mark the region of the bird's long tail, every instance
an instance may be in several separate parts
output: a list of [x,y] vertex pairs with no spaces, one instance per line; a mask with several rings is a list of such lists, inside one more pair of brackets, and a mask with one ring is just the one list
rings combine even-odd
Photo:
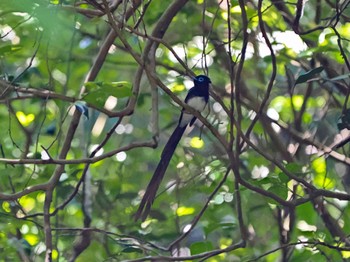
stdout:
[[135,220],[141,219],[143,221],[146,219],[150,211],[158,189],[163,178],[166,170],[173,155],[177,145],[179,142],[187,126],[182,127],[178,126],[176,128],[170,137],[163,150],[160,161],[153,175],[151,180],[148,185],[139,207],[135,215]]

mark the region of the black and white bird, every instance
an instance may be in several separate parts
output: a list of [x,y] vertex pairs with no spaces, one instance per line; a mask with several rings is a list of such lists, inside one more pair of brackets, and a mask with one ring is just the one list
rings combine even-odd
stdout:
[[[197,118],[183,108],[180,116],[178,124],[176,128],[170,137],[163,150],[160,161],[157,167],[151,180],[148,185],[139,207],[135,215],[135,220],[141,219],[143,221],[146,219],[150,211],[158,189],[174,152],[187,126],[192,126],[196,119]],[[209,86],[211,82],[210,78],[204,75],[198,75],[193,79],[194,85],[189,91],[184,101],[185,103],[199,112],[202,112],[205,108],[208,102],[209,98]]]

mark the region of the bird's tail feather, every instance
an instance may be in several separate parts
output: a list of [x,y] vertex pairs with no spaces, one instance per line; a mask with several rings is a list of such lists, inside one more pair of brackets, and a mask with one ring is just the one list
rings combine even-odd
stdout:
[[145,220],[149,213],[154,200],[158,189],[163,178],[166,170],[173,155],[177,145],[179,142],[187,126],[183,127],[177,126],[176,128],[170,137],[162,152],[161,159],[153,175],[151,180],[148,185],[139,207],[135,215],[135,220],[141,219],[143,221]]

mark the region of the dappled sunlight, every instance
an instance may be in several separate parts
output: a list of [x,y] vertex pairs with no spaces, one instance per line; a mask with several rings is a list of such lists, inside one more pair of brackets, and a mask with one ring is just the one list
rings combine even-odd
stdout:
[[127,1],[18,0],[0,2],[0,214],[0,257],[8,261],[302,261],[347,260],[350,256],[350,134],[349,81],[350,63],[349,14],[350,1],[294,1],[225,1],[215,0]]

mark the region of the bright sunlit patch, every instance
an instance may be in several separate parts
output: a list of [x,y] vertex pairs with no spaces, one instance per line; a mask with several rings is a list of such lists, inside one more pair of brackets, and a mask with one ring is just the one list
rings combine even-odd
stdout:
[[131,134],[133,132],[133,128],[134,129],[132,124],[126,124],[125,127],[125,133],[127,134]]
[[[206,55],[204,58],[202,54],[198,54],[193,57],[192,62],[198,68],[205,68],[203,67],[212,65],[213,61],[213,59],[210,55]],[[203,62],[202,60],[203,58]]]
[[204,146],[204,142],[201,138],[197,137],[193,137],[190,142],[190,146],[194,148],[198,148],[198,149],[203,147]]
[[45,193],[39,192],[37,196],[36,195],[36,200],[41,203],[43,203],[45,199]]
[[187,232],[191,229],[192,225],[191,224],[187,224],[183,229],[183,233],[186,233]]
[[34,120],[35,118],[34,114],[29,114],[27,115],[22,112],[23,111],[18,111],[17,113],[16,111],[16,116],[19,122],[25,127],[29,126]]
[[330,37],[328,36],[331,35],[333,31],[329,28],[325,28],[324,31],[323,29],[319,36],[319,40],[318,38],[319,44],[320,46],[324,46],[328,44],[328,40],[326,40]]
[[77,206],[73,205],[68,205],[66,209],[65,209],[69,215],[75,215],[79,210],[79,208]]
[[115,132],[119,135],[123,134],[126,130],[124,129],[126,129],[124,125],[122,124],[120,124],[116,127]]
[[23,234],[27,234],[29,231],[29,226],[25,224],[23,225],[22,226],[20,230],[21,233]]
[[222,248],[222,249],[227,247],[231,245],[233,241],[231,240],[233,239],[227,238],[222,238],[218,241],[220,241],[220,248]]
[[225,193],[224,196],[224,201],[228,203],[233,201],[234,195],[231,193]]
[[82,39],[79,43],[79,47],[82,49],[84,49],[88,47],[92,44],[92,39],[90,37],[86,37]]
[[326,173],[326,162],[324,158],[322,157],[321,157],[314,159],[312,162],[312,166],[316,173],[321,175],[325,175]]
[[26,234],[24,237],[27,242],[32,246],[36,245],[39,241],[38,236],[33,234]]
[[[178,182],[177,180],[172,179],[170,180],[166,183],[165,189],[166,187],[166,192],[169,194],[171,194],[175,189]],[[177,208],[173,208],[173,210],[175,210],[178,208],[176,207]]]
[[269,173],[269,169],[265,166],[254,166],[252,171],[251,174],[252,178],[255,179],[261,179],[267,177]]
[[185,164],[184,165],[184,161],[183,163],[182,161],[178,163],[176,167],[176,168],[180,169],[178,168],[183,168]]
[[55,260],[58,258],[58,251],[55,249],[53,249],[52,252],[52,259]]
[[[298,239],[299,242],[304,242],[308,241],[308,238],[304,236],[299,236]],[[296,249],[300,250],[304,248],[306,245],[302,243],[299,243],[301,244],[297,244],[296,247],[295,245]]]
[[106,101],[104,107],[108,110],[113,110],[116,106],[118,102],[118,99],[116,97],[110,96],[109,96]]
[[292,102],[295,109],[299,111],[301,108],[304,102],[304,97],[301,95],[294,95],[292,98]]
[[62,174],[59,179],[60,182],[62,182],[68,179],[69,177],[67,173],[66,172],[62,173]]
[[317,187],[325,189],[330,190],[334,189],[335,185],[336,185],[335,180],[320,174],[316,174],[313,181],[314,181],[314,183]]
[[287,151],[292,154],[295,154],[297,149],[298,149],[298,144],[296,144],[290,143],[287,147]]
[[276,133],[279,133],[281,129],[280,126],[275,123],[271,123],[271,126]]
[[49,160],[50,158],[50,157],[46,151],[44,150],[42,150],[41,153],[41,159],[44,160]]
[[[89,153],[91,153],[97,149],[99,145],[97,144],[93,145],[91,145],[89,149]],[[101,148],[96,152],[95,156],[97,157],[102,155],[104,151],[103,148]]]
[[91,132],[93,136],[97,137],[98,136],[101,134],[105,126],[105,124],[107,120],[107,117],[108,116],[100,114],[95,123]]
[[184,90],[185,90],[185,86],[181,84],[175,84],[171,86],[170,89],[171,91],[177,93],[175,92],[180,92]]
[[327,165],[326,160],[322,157],[318,157],[312,161],[312,169],[314,170],[315,174],[314,179],[313,181],[316,186],[322,188],[327,189],[329,190],[334,188],[335,184],[335,180],[327,176]]
[[20,198],[19,202],[24,210],[27,212],[30,212],[35,206],[35,201],[32,197],[24,196]]
[[256,112],[252,110],[251,109],[248,113],[248,116],[250,120],[253,120],[256,116]]
[[320,96],[316,98],[316,100],[317,106],[322,107],[324,107],[326,104],[326,99]]
[[145,229],[152,223],[153,219],[146,219],[145,221],[141,223],[141,228],[144,229]]
[[306,221],[302,220],[297,223],[297,228],[302,231],[316,232],[317,231],[317,227],[313,225],[309,225]]
[[267,115],[272,119],[277,121],[278,119],[279,121],[279,113],[273,108],[269,108],[267,111]]
[[191,79],[184,79],[183,84],[184,84],[186,89],[188,90],[193,87],[193,80]]
[[195,209],[192,207],[187,207],[181,206],[183,207],[179,207],[176,212],[177,216],[181,216],[190,215],[194,213]]
[[[273,32],[270,41],[274,39],[276,44],[272,45],[273,51],[277,52],[281,50],[286,47],[292,50],[296,53],[299,53],[307,49],[307,47],[303,40],[294,31],[288,30],[290,31],[278,32]],[[271,55],[270,51],[266,44],[264,39],[261,33],[258,36],[259,42],[260,40],[259,49],[260,55],[263,57]]]
[[39,232],[38,228],[36,227],[31,227],[30,230],[30,232],[34,234],[38,234]]
[[11,41],[12,44],[15,45],[19,44],[20,40],[20,39],[16,34],[14,29],[13,31],[13,28],[7,25],[3,25],[5,26],[1,26],[0,28],[3,33],[2,40],[5,41]]
[[226,21],[228,20],[228,15],[226,11],[222,12],[220,12],[222,19]]
[[346,259],[349,258],[350,258],[350,251],[341,251],[342,257]]
[[29,66],[35,67],[39,66],[40,62],[40,61],[37,57],[33,58],[31,57],[27,59],[26,60],[26,64]]
[[[350,203],[346,200],[340,200],[335,198],[335,199],[332,200],[338,205],[336,206],[338,206],[342,208],[344,208]],[[335,191],[334,189],[334,192],[341,193],[347,194],[345,193],[347,192],[341,191],[336,189]]]
[[239,5],[232,7],[230,11],[232,12],[230,13],[236,14],[240,14],[241,13],[241,9]]
[[40,254],[46,251],[46,247],[44,243],[42,242],[40,242],[36,245],[35,250],[35,254]]
[[157,58],[159,58],[164,54],[164,50],[161,48],[157,48],[156,53],[157,54],[155,54]]
[[10,203],[6,201],[5,201],[2,203],[2,207],[4,211],[9,213],[10,211],[11,213],[10,204]]
[[285,106],[287,102],[287,98],[283,96],[278,96],[276,97],[271,101],[270,106],[276,110],[277,112],[281,112]]
[[199,49],[202,50],[203,46],[203,40],[204,42],[205,43],[206,43],[206,39],[203,39],[203,36],[194,36],[190,42],[189,44],[194,46]]
[[305,152],[305,153],[309,155],[318,153],[318,151],[317,147],[316,147],[312,145],[308,145],[307,147],[306,145]]
[[301,53],[299,52],[304,51],[307,47],[305,43],[298,34],[297,35],[294,31],[288,30],[287,31],[281,32],[273,32],[273,37],[279,42],[285,45],[289,48],[293,49],[296,53]]
[[116,157],[117,161],[122,162],[126,160],[127,154],[124,152],[120,152],[116,154]]
[[[183,46],[179,44],[179,45],[172,46],[174,51],[180,59],[184,60],[186,57],[186,53]],[[169,52],[169,59],[173,62],[178,62],[177,58],[176,58],[172,52]]]
[[53,78],[61,84],[64,85],[66,83],[67,79],[67,78],[66,74],[57,69],[54,69],[52,72],[52,74]]
[[223,194],[219,194],[215,196],[213,200],[214,203],[218,205],[220,205],[224,202],[224,198]]

